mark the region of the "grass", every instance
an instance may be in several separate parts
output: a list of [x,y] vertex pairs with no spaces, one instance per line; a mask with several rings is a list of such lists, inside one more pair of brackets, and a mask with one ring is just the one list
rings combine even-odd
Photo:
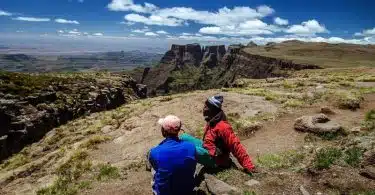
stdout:
[[97,144],[98,144],[102,143],[111,139],[110,137],[101,135],[96,135],[92,137],[88,140],[79,146],[82,148],[97,149]]
[[56,172],[58,176],[58,178],[51,186],[37,190],[37,195],[51,195],[55,194],[68,195],[73,195],[78,193],[78,189],[87,186],[78,182],[78,179],[85,173],[91,170],[91,166],[92,166],[90,161],[85,161],[88,155],[87,151],[83,150],[78,150],[73,153],[69,160],[68,160],[57,168]]
[[1,163],[0,169],[4,169],[9,170],[15,169],[30,162],[31,160],[28,156],[22,153],[17,154],[13,155],[10,159],[6,161],[2,164]]
[[241,184],[245,181],[249,180],[252,176],[243,172],[243,171],[237,169],[231,168],[233,169],[226,169],[217,173],[216,174],[215,176],[220,180],[226,182],[231,185],[236,185]]
[[327,93],[325,97],[327,98],[325,99],[331,99],[338,108],[342,109],[346,109],[355,110],[360,107],[361,102],[363,101],[363,97],[358,93],[351,91],[334,91],[336,92]]
[[277,154],[267,154],[260,156],[259,155],[256,159],[256,163],[261,167],[272,169],[276,169],[289,168],[294,166],[301,162],[304,158],[304,154],[302,152],[295,150],[291,150],[289,151],[284,152]]
[[314,167],[318,169],[326,169],[330,167],[333,164],[342,156],[342,152],[340,149],[336,148],[329,147],[327,148],[323,148],[316,153],[314,161]]
[[288,99],[284,104],[283,102],[283,107],[287,107],[294,108],[302,107],[305,103],[303,101],[294,99]]
[[363,154],[363,150],[361,148],[355,147],[354,147],[347,149],[345,152],[345,156],[344,158],[345,162],[351,166],[356,167],[358,167],[361,161]]
[[367,130],[371,131],[375,130],[375,109],[373,109],[369,111],[365,114],[365,118],[364,120],[361,124],[362,128]]
[[112,179],[116,179],[120,177],[120,173],[118,168],[110,165],[111,164],[103,164],[99,165],[99,174],[97,176],[97,180],[101,181],[106,180]]

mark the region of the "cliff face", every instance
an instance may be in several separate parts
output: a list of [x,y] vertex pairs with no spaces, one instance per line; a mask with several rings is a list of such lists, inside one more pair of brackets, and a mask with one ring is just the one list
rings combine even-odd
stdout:
[[32,75],[16,73],[0,73],[0,161],[6,158],[12,154],[18,152],[25,146],[39,140],[49,131],[53,128],[86,114],[115,108],[137,97],[137,89],[136,82],[131,78],[118,75],[95,75],[89,76],[79,75],[75,76],[61,75]]
[[159,93],[167,93],[171,90],[178,91],[190,89],[194,89],[218,87],[225,85],[230,85],[235,79],[240,77],[251,78],[264,78],[276,76],[281,76],[279,70],[289,69],[294,70],[321,68],[315,65],[301,64],[296,64],[290,61],[256,55],[249,54],[243,51],[243,46],[239,45],[233,45],[229,46],[227,52],[224,45],[214,46],[207,46],[203,48],[197,44],[189,44],[187,45],[172,45],[171,50],[167,51],[158,66],[150,69],[145,69],[143,73],[133,74],[137,81],[148,86],[149,95],[155,95]]

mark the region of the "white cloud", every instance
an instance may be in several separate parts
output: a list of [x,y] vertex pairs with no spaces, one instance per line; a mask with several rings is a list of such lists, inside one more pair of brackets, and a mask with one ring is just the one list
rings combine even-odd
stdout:
[[13,18],[13,20],[25,21],[32,22],[48,22],[51,20],[48,18],[44,18],[28,17],[15,17],[17,18]]
[[73,35],[77,35],[77,36],[81,35],[81,31],[80,33],[77,29],[73,29],[73,30],[66,32],[69,34]]
[[12,16],[12,13],[1,10],[0,11],[0,16]]
[[314,20],[307,20],[309,21],[302,22],[301,25],[293,25],[285,31],[285,32],[293,34],[302,35],[314,35],[317,33],[326,33],[330,32],[325,28],[325,26],[320,24],[318,21]]
[[120,21],[120,24],[124,24],[130,26],[134,25],[136,23],[134,22],[126,22],[122,21],[121,23]]
[[363,32],[358,32],[353,35],[358,36],[375,36],[375,27],[372,29],[368,29],[361,31]]
[[103,36],[103,33],[93,33],[95,34],[91,34],[94,36]]
[[261,16],[267,16],[273,14],[275,12],[274,9],[271,8],[271,7],[264,5],[257,7],[258,14],[259,13],[263,15]]
[[147,32],[143,35],[148,36],[155,36],[153,37],[158,36],[159,36],[159,35],[153,32]]
[[63,30],[59,30],[56,32],[60,33],[64,33],[64,31]]
[[185,33],[180,34],[184,36],[189,36],[194,35],[190,33],[186,33],[184,32]]
[[137,33],[139,33],[144,34],[144,33],[149,31],[149,29],[147,28],[143,28],[145,29],[135,29],[130,32]]
[[231,9],[226,7],[221,8],[214,12],[202,10],[196,10],[190,7],[182,7],[160,8],[153,4],[147,3],[143,5],[139,4],[134,4],[134,0],[112,0],[110,4],[108,4],[108,8],[113,11],[133,11],[133,12],[150,14],[150,16],[145,16],[138,14],[129,14],[125,16],[125,20],[132,22],[138,22],[150,25],[159,25],[174,26],[189,25],[189,21],[193,21],[197,23],[210,25],[221,26],[237,24],[253,19],[265,17],[275,12],[271,7],[264,5],[260,6],[255,9],[248,7],[242,7],[238,6]]
[[160,30],[155,32],[158,34],[169,34],[169,33],[163,30]]
[[138,4],[134,4],[133,0],[112,0],[112,1],[107,7],[112,11],[132,11],[140,13],[149,13],[157,9],[159,9],[153,4],[149,3],[145,3],[145,5],[143,6]]
[[170,26],[181,26],[183,23],[183,21],[179,19],[173,18],[164,17],[153,15],[147,17],[137,14],[129,14],[124,17],[126,21],[134,22],[143,23],[147,25],[151,25]]
[[272,25],[269,25],[258,19],[254,19],[246,21],[242,23],[224,26],[218,26],[204,27],[199,30],[200,33],[207,34],[218,34],[232,36],[248,36],[252,35],[271,34],[274,32],[280,31],[281,30],[277,27]]
[[69,24],[80,24],[78,21],[74,20],[68,20],[60,18],[56,19],[55,20],[56,23]]
[[220,26],[238,24],[245,21],[252,19],[259,18],[266,16],[266,14],[270,12],[269,10],[267,11],[265,7],[261,6],[261,8],[257,9],[263,11],[258,13],[258,11],[249,7],[235,7],[231,9],[224,7],[218,10],[217,12],[201,11],[194,10],[193,8],[179,7],[167,8],[159,10],[154,13],[155,15],[159,15],[163,17],[172,17],[177,18],[183,20],[189,20],[193,21],[197,23],[204,24]]
[[282,25],[280,26],[284,25],[288,25],[289,23],[290,22],[286,19],[283,19],[279,17],[275,17],[277,18],[274,18],[274,23],[277,25]]

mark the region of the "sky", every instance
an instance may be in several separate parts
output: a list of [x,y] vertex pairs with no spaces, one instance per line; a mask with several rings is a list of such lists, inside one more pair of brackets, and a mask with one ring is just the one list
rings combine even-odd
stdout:
[[0,0],[0,44],[7,45],[29,47],[43,47],[57,50],[61,49],[124,50],[138,49],[145,50],[156,48],[164,49],[175,43],[183,44],[187,43],[218,44],[230,44],[254,42],[258,44],[264,44],[268,42],[279,42],[296,39],[303,41],[338,43],[375,44],[375,13],[373,9],[375,5],[375,1],[369,0],[229,0],[136,0]]

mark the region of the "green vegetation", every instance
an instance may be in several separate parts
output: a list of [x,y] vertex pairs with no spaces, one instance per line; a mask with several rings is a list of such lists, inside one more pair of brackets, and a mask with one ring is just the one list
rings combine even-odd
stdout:
[[345,155],[344,159],[346,163],[354,167],[357,167],[359,165],[363,155],[363,150],[361,148],[355,147],[351,147],[353,148],[350,148],[345,151]]
[[9,159],[2,164],[1,163],[0,169],[12,170],[13,169],[17,168],[30,162],[31,160],[28,156],[22,153],[21,153],[13,155],[10,159]]
[[111,139],[110,137],[106,136],[98,135],[96,135],[92,137],[81,145],[80,147],[84,148],[97,149],[97,146],[95,145],[102,143]]
[[97,177],[97,180],[103,181],[102,180],[116,179],[120,177],[119,169],[108,164],[103,164],[99,165],[99,173]]
[[252,191],[244,191],[243,195],[256,195],[256,192]]
[[294,150],[290,150],[290,151],[283,152],[279,154],[268,154],[256,157],[256,163],[261,167],[269,168],[270,169],[274,169],[289,168],[294,166],[301,162],[304,158],[304,154],[302,152]]
[[251,175],[248,174],[242,171],[237,169],[232,168],[230,169],[226,169],[215,174],[218,179],[233,185],[237,185],[246,181],[250,179],[251,179]]
[[89,154],[84,150],[78,150],[72,154],[71,158],[60,166],[58,168],[56,171],[59,178],[50,186],[39,190],[37,192],[38,195],[51,195],[56,194],[69,195],[73,195],[77,193],[79,188],[85,186],[78,182],[78,179],[86,172],[91,171],[91,162],[85,160]]
[[375,109],[371,109],[373,110],[368,111],[365,116],[365,118],[361,125],[363,129],[365,129],[371,131],[375,130]]
[[314,163],[314,167],[318,169],[324,169],[328,168],[333,164],[342,156],[342,152],[340,149],[336,148],[329,147],[327,148],[323,148],[318,151],[315,156]]

